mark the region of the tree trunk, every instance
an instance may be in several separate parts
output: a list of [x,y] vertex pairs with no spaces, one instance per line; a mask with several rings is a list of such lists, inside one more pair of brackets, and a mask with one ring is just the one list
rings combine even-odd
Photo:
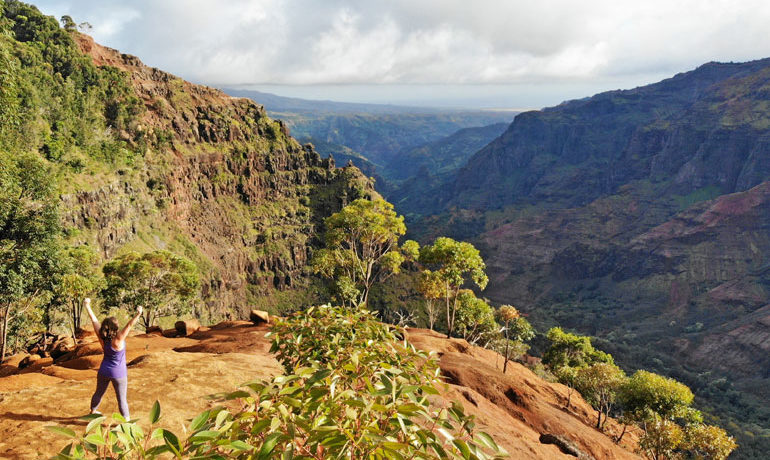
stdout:
[[601,410],[597,410],[598,415],[597,419],[596,428],[599,429],[601,428],[602,412]]
[[75,314],[76,308],[74,302],[72,302],[71,305],[71,310],[72,330],[72,338],[74,339],[76,338],[77,326],[75,316],[77,315]]
[[569,409],[571,404],[571,397],[574,390],[571,386],[568,386],[568,398],[566,408]]
[[457,299],[459,292],[459,287],[455,290],[454,295],[452,309],[451,321],[451,325],[449,327],[449,337],[451,337],[454,327],[455,320],[456,314]]
[[509,359],[509,348],[508,327],[508,321],[506,321],[505,338],[506,342],[505,351],[505,357],[503,371],[504,375],[506,373],[508,361]]
[[5,360],[7,348],[7,333],[9,318],[9,308],[7,307],[4,315],[2,321],[2,330],[0,333],[0,364]]
[[450,317],[449,294],[449,285],[448,280],[445,284],[445,294],[446,306],[447,326],[448,330],[447,334],[447,338],[451,338],[452,328],[451,317]]
[[616,439],[615,443],[619,445],[623,437],[626,432],[627,428],[628,425],[624,423],[622,432],[621,432],[620,436]]

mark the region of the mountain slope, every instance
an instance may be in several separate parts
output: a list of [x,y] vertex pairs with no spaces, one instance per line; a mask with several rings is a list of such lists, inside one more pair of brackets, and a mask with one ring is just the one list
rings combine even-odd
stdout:
[[251,302],[279,309],[287,296],[300,295],[308,280],[304,269],[324,218],[355,198],[374,194],[370,181],[354,168],[335,168],[310,146],[303,146],[289,136],[283,123],[269,119],[263,108],[247,99],[233,98],[212,88],[191,84],[165,72],[143,65],[138,58],[98,45],[90,37],[60,27],[56,19],[44,16],[32,6],[17,2],[3,2],[0,41],[4,103],[0,115],[12,121],[0,125],[0,154],[13,156],[31,152],[47,162],[61,194],[61,214],[69,244],[90,244],[106,259],[129,250],[167,249],[191,258],[201,271],[205,306],[199,314],[218,317],[230,309],[243,312]]
[[412,235],[425,240],[443,233],[475,241],[486,261],[491,281],[483,294],[500,303],[511,303],[524,310],[541,330],[558,324],[597,336],[600,344],[628,369],[645,367],[687,382],[700,397],[698,404],[731,423],[741,445],[735,458],[761,458],[770,446],[770,412],[766,407],[770,362],[766,359],[770,334],[767,306],[770,302],[768,270],[768,185],[770,181],[770,59],[736,64],[711,63],[656,84],[625,91],[615,91],[517,116],[506,132],[478,152],[450,179],[430,183],[428,175],[415,182],[429,188],[394,201],[402,209],[436,215],[413,216]]
[[603,93],[587,99],[568,102],[543,111],[520,114],[502,136],[475,155],[458,174],[450,189],[449,203],[465,207],[498,208],[508,204],[543,201],[558,206],[576,206],[617,191],[620,186],[635,180],[649,180],[667,191],[685,194],[714,185],[722,194],[745,190],[768,178],[770,150],[767,140],[770,118],[765,94],[770,90],[770,59],[741,64],[710,63],[656,84],[625,91]]
[[[282,123],[270,120],[262,109],[247,99],[233,99],[218,91],[188,83],[157,70],[145,67],[137,59],[100,46],[81,34],[78,45],[98,64],[114,66],[128,73],[133,87],[148,109],[144,122],[153,130],[166,133],[169,139],[168,151],[163,152],[162,166],[147,171],[155,201],[164,203],[163,211],[169,222],[185,235],[215,269],[211,297],[225,306],[243,306],[249,291],[265,293],[271,289],[289,287],[301,277],[316,228],[325,217],[356,197],[369,193],[367,180],[354,169],[336,169],[309,147],[300,146],[289,134]],[[86,216],[100,222],[99,216]]]

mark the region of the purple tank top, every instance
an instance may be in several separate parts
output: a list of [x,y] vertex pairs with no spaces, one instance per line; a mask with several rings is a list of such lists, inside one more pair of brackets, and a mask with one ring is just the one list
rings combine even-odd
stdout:
[[119,351],[113,350],[111,343],[105,344],[104,351],[104,355],[98,374],[104,377],[113,378],[123,378],[127,377],[127,371],[125,355],[126,347]]

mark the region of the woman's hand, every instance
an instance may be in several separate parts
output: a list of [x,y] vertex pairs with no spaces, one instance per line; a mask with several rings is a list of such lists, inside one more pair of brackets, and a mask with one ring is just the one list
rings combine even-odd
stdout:
[[84,302],[86,309],[90,310],[91,308],[91,298],[87,297],[84,300]]
[[137,313],[140,317],[141,316],[143,312],[143,308],[142,306],[138,306],[137,309]]

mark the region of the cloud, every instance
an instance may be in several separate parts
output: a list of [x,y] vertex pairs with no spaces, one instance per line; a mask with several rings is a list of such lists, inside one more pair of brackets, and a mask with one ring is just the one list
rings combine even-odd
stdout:
[[129,2],[114,0],[75,0],[68,2],[43,0],[36,3],[48,15],[70,14],[77,21],[89,21],[94,27],[92,34],[101,43],[141,57],[144,61],[196,81],[222,85],[249,84],[517,84],[545,82],[639,79],[640,75],[672,74],[711,60],[745,60],[770,56],[770,42],[766,38],[766,24],[770,23],[770,2],[759,0],[688,0],[606,1],[542,0],[538,2],[514,0],[377,0],[140,0]]

